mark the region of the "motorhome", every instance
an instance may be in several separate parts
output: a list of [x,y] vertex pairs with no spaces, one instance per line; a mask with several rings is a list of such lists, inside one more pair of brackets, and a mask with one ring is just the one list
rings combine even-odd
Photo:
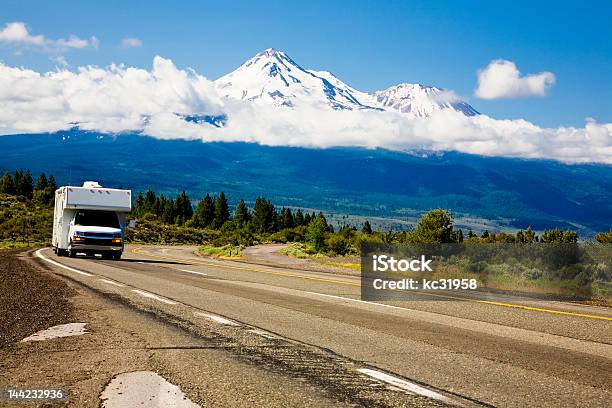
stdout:
[[65,256],[74,257],[79,253],[91,256],[100,255],[106,259],[120,260],[124,249],[125,227],[125,216],[131,209],[131,190],[104,188],[98,183],[93,181],[86,181],[81,187],[69,186],[60,187],[55,193],[55,201],[52,243],[54,251],[58,256]]

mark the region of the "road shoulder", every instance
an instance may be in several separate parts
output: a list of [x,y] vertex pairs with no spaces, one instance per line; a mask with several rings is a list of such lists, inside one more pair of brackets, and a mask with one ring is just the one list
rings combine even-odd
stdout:
[[[30,285],[30,291],[42,296],[46,287],[56,287],[55,295],[65,304],[67,311],[56,318],[39,315],[30,317],[35,321],[30,332],[68,321],[87,322],[87,335],[60,338],[44,341],[21,343],[14,337],[25,336],[33,333],[14,333],[11,341],[0,349],[0,385],[4,387],[57,387],[67,389],[70,395],[67,406],[82,407],[99,407],[99,396],[113,377],[121,373],[136,371],[155,371],[177,386],[193,401],[203,406],[279,406],[345,406],[333,398],[303,381],[271,373],[234,358],[223,350],[215,348],[213,339],[197,336],[160,320],[149,314],[135,310],[118,301],[110,299],[65,278],[58,277],[25,259],[15,261],[25,271],[24,261],[29,264],[31,277],[45,281],[45,286]],[[13,307],[20,307],[23,303],[14,298]],[[57,303],[47,307],[58,307]]]

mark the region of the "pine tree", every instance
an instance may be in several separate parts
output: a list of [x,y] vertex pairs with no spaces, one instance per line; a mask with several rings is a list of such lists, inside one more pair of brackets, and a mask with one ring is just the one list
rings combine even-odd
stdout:
[[193,215],[193,209],[189,198],[183,189],[181,194],[177,195],[175,202],[175,209],[176,211],[174,224],[183,225],[185,221],[191,219]]
[[56,191],[58,187],[54,176],[50,175],[47,180],[47,186],[45,190],[44,198],[44,202],[47,204],[51,205],[54,203],[55,195],[55,191]]
[[261,233],[270,232],[274,231],[275,225],[276,216],[276,212],[274,207],[271,202],[262,197],[258,197],[255,203],[252,214],[252,221],[256,229]]
[[219,196],[216,198],[215,203],[214,221],[213,223],[215,229],[220,229],[224,223],[228,221],[230,217],[229,207],[228,202],[224,193],[225,192],[221,192]]
[[244,199],[241,199],[236,207],[234,214],[234,220],[237,224],[241,226],[244,225],[248,222],[250,218],[250,214],[248,209],[245,203]]
[[286,209],[284,206],[281,210],[279,224],[279,229],[294,228],[295,226],[295,222],[294,217],[290,209]]
[[49,189],[49,185],[48,180],[45,174],[46,173],[42,173],[37,180],[34,186],[33,196],[36,201],[44,204],[48,204],[52,202],[54,197],[54,191]]
[[31,173],[29,170],[25,171],[21,169],[15,172],[15,186],[16,194],[27,198],[31,198],[33,191],[33,181]]
[[13,175],[9,172],[5,172],[3,176],[0,180],[0,193],[8,194],[12,195],[16,194],[16,189],[14,180]]
[[368,235],[373,233],[371,226],[368,220],[366,220],[363,225],[362,227],[362,231],[364,234],[368,234]]
[[164,203],[162,205],[163,210],[162,214],[162,218],[163,222],[170,224],[175,223],[177,215],[175,205],[175,200],[167,199],[164,195],[160,195],[160,203]]
[[301,210],[302,209],[297,209],[294,216],[294,221],[296,226],[298,226],[305,225],[304,220],[304,216]]
[[[159,219],[163,221],[164,219],[164,211],[166,207],[166,198],[162,193],[160,196],[156,197],[151,208],[151,211],[158,216]],[[145,195],[145,199],[146,201],[146,197]]]
[[53,196],[55,192],[58,188],[58,186],[55,177],[52,175],[50,175],[48,179],[48,187],[47,187],[53,194]]
[[199,202],[196,208],[193,218],[193,225],[196,227],[203,228],[208,227],[212,224],[214,219],[215,205],[213,200],[208,192],[205,197]]
[[33,192],[33,178],[31,174],[30,170],[26,170],[25,174],[24,175],[22,187],[23,195],[24,196],[28,198],[32,198]]
[[325,235],[328,230],[328,226],[326,221],[324,217],[314,216],[316,217],[312,218],[307,228],[306,235],[306,241],[312,245],[315,251],[319,252],[324,249],[325,243]]
[[144,215],[144,196],[142,192],[138,192],[136,197],[132,211],[133,215],[140,218]]
[[42,191],[46,189],[47,189],[48,185],[47,177],[46,176],[44,172],[43,171],[39,177],[36,182],[34,187],[34,191]]
[[326,227],[328,232],[329,232],[333,233],[334,231],[332,226],[328,224],[328,223],[323,213],[320,211],[318,215],[314,215],[314,212],[312,218],[321,218]]
[[160,208],[160,203],[156,196],[155,192],[149,189],[146,193],[144,199],[141,212],[143,217],[147,213],[151,213],[155,214],[159,217],[164,209]]

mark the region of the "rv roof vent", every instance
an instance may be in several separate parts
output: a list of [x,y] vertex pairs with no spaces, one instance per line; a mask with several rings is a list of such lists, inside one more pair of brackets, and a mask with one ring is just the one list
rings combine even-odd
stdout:
[[83,183],[83,187],[88,188],[100,188],[102,187],[98,182],[94,181],[86,181]]

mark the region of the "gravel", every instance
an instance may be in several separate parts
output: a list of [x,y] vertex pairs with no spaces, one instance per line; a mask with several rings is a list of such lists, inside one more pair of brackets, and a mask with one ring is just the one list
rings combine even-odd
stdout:
[[44,271],[20,257],[26,254],[26,250],[20,249],[12,249],[10,250],[0,250],[0,349],[10,343],[16,342],[40,330],[53,326],[70,322],[73,315],[73,307],[69,299],[76,294],[66,283],[49,272]]

